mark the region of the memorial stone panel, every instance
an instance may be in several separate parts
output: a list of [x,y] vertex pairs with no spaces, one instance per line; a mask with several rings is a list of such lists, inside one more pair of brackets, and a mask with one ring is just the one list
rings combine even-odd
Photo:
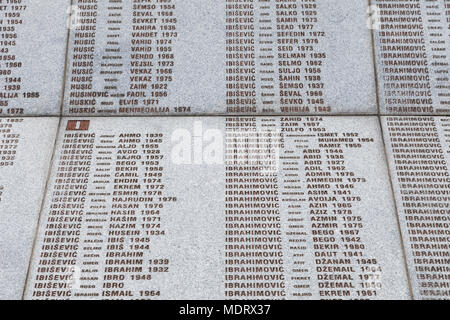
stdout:
[[0,117],[30,115],[59,115],[62,99],[66,48],[68,29],[66,28],[71,0],[0,0]]
[[25,299],[406,299],[410,298],[404,255],[402,249],[378,117],[347,117],[287,116],[274,117],[70,118],[62,121],[26,290]]
[[70,33],[65,93],[64,114],[73,116],[86,115],[108,116],[119,115],[183,114],[306,114],[377,113],[375,78],[371,31],[367,22],[368,1],[354,0],[280,0],[276,1],[258,0],[232,0],[210,1],[199,0],[89,1],[73,0],[77,12]]
[[450,30],[449,25],[450,17],[449,2],[444,0],[375,0],[373,2],[377,7],[373,13],[376,17],[374,27],[376,55],[378,73],[379,95],[381,110],[382,114],[422,114],[427,115],[450,114],[450,78],[449,71],[450,51]]
[[22,297],[34,239],[37,230],[39,214],[44,194],[44,189],[57,130],[58,120],[46,118],[33,119],[5,118],[0,118],[0,300],[7,299],[18,299]]
[[383,117],[383,123],[396,199],[408,264],[414,298],[419,299],[448,299],[450,295],[450,188],[450,117],[404,116],[406,117]]

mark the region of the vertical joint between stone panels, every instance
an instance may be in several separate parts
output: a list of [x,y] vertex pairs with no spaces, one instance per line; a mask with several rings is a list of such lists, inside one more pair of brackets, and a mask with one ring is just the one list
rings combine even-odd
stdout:
[[400,213],[397,204],[394,187],[393,176],[391,171],[390,166],[387,147],[385,137],[388,138],[384,131],[381,116],[378,116],[381,136],[382,142],[383,144],[384,156],[386,164],[389,181],[390,188],[391,190],[397,224],[398,232],[401,244],[402,251],[404,264],[405,269],[407,278],[409,291],[411,300],[415,300],[413,292],[411,280],[406,253],[406,245],[403,237],[401,225],[400,220]]
[[60,116],[58,119],[58,124],[54,141],[52,151],[52,153],[49,164],[47,174],[45,185],[43,190],[43,194],[36,226],[35,231],[30,258],[29,260],[22,296],[22,300],[25,300],[25,297],[28,285],[31,268],[36,248],[37,239],[38,237],[45,203],[51,176],[55,157],[57,152],[57,145],[59,138],[59,134],[61,127],[62,123],[62,119]]
[[[375,90],[376,100],[377,110],[377,114],[380,118],[381,114],[381,111],[380,96],[378,78],[377,63],[376,54],[375,33],[373,28],[370,28],[371,39],[372,47],[372,57],[374,73],[374,80]],[[369,8],[372,6],[375,1],[376,0],[368,0],[368,4]]]
[[[70,39],[72,27],[72,21],[70,16],[71,12],[69,11],[68,24],[67,26],[66,39],[65,57],[64,62],[64,66],[62,84],[62,91],[60,104],[59,111],[59,118],[61,119],[63,115],[64,111],[64,104],[66,92],[66,81],[68,74],[67,74],[69,59]],[[70,0],[70,5],[69,9],[70,11],[73,5],[74,0]],[[58,130],[59,132],[59,128],[58,126]]]

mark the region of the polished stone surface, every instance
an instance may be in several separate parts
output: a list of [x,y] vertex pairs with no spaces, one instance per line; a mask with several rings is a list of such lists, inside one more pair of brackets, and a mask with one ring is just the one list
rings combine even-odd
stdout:
[[406,1],[396,0],[392,1],[380,0],[375,0],[371,2],[378,7],[371,11],[374,27],[376,62],[377,67],[380,110],[382,114],[415,115],[421,114],[428,115],[450,115],[450,95],[449,67],[450,53],[450,32],[448,26],[449,13],[445,1]]
[[449,299],[449,287],[450,139],[448,11],[444,1],[357,0],[273,1],[141,1],[23,0],[13,4],[0,2],[0,299],[133,299]]
[[0,117],[13,116],[36,116],[59,115],[62,101],[65,60],[68,30],[67,25],[70,4],[70,0],[25,0],[21,1],[8,1],[13,3],[0,2]]
[[446,299],[450,298],[449,258],[450,229],[449,224],[450,202],[450,117],[428,117],[412,116],[410,117],[383,117],[383,124],[396,200],[406,253],[413,292],[416,299]]
[[112,298],[197,299],[251,298],[278,299],[324,299],[335,298],[410,299],[403,255],[378,118],[374,117],[213,117],[177,118],[119,118],[63,119],[34,254],[25,299],[53,298],[88,299]]
[[27,119],[11,118],[0,118],[0,300],[7,299],[20,299],[22,296],[38,221],[43,196],[57,129],[58,119],[52,118]]
[[[109,116],[113,115],[194,114],[377,114],[377,107],[371,33],[366,20],[367,2],[358,0],[319,0],[310,5],[290,1],[281,3],[258,1],[242,3],[221,1],[207,2],[200,0],[183,1],[169,0],[150,9],[126,1],[112,7],[106,2],[100,2],[95,6],[80,7],[80,14],[97,16],[78,28],[74,27],[70,35],[64,114],[75,116],[86,115]],[[108,19],[112,15],[118,19]]]

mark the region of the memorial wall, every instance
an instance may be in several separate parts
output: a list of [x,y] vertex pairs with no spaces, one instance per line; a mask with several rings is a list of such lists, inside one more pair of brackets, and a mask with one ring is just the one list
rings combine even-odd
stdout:
[[71,0],[0,0],[0,299],[233,299],[347,299],[448,299],[450,295],[450,100],[449,61],[450,0],[226,0],[222,1],[134,0],[125,1]]
[[1,73],[0,116],[43,115],[102,116],[228,114],[311,114],[330,115],[353,114],[448,114],[450,109],[448,64],[449,56],[448,2],[421,0],[342,0],[338,1],[320,0],[231,0],[211,2],[202,0],[181,1],[173,0],[122,1],[72,0],[13,1],[3,0],[0,4]]

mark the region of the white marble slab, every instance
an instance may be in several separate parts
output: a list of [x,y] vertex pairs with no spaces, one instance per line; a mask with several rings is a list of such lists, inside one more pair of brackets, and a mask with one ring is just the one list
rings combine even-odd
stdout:
[[450,117],[435,117],[415,116],[393,117],[383,117],[383,124],[393,183],[408,263],[411,283],[415,299],[448,299],[450,295],[449,257],[450,229],[449,224],[450,202]]
[[450,15],[445,0],[431,1],[424,0],[412,1],[400,1],[372,0],[371,17],[374,23],[375,49],[377,63],[380,110],[382,114],[413,115],[450,115],[450,86],[449,71],[450,47],[448,21]]
[[24,0],[20,1],[0,1],[0,116],[59,115],[62,101],[64,72],[68,30],[67,25],[69,18],[70,0]]
[[24,119],[16,118],[0,118],[0,300],[9,299],[18,299],[22,297],[34,239],[38,223],[38,218],[41,207],[43,196],[57,129],[58,119],[54,118],[28,118]]
[[295,117],[108,118],[63,119],[53,166],[25,296],[26,299],[256,299],[410,299],[404,259],[378,119],[374,117]]
[[193,114],[377,114],[377,107],[371,33],[367,20],[368,2],[358,0],[319,0],[304,5],[299,1],[272,2],[264,1],[241,2],[192,0],[188,1],[169,0],[161,4],[136,3],[123,1],[119,3],[100,2],[85,6],[74,0],[74,7],[79,6],[79,16],[88,17],[78,24],[73,24],[70,36],[64,114],[75,116],[85,115],[108,116],[112,115]]

